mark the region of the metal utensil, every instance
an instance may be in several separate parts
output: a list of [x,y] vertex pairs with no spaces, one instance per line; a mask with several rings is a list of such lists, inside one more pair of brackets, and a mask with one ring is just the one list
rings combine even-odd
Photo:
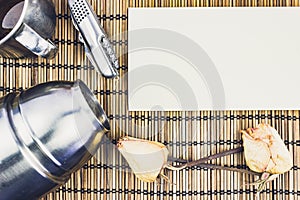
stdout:
[[56,20],[55,8],[53,2],[50,0],[9,0],[11,1],[4,0],[0,0],[0,55],[9,58],[19,58],[40,56],[47,58],[53,58],[57,52],[57,48],[49,38],[51,38],[55,30]]
[[67,181],[71,173],[80,168],[84,163],[88,161],[98,148],[103,135],[110,130],[110,125],[104,112],[97,100],[88,88],[81,80],[75,82],[59,81],[44,83],[31,88],[19,94],[11,93],[0,99],[0,200],[6,200],[35,199]]
[[70,9],[71,15],[72,20],[75,27],[79,32],[79,37],[80,41],[84,43],[85,51],[87,56],[98,72],[102,74],[104,77],[111,78],[118,76],[117,70],[119,67],[118,60],[116,56],[108,38],[98,19],[97,15],[86,0],[68,0],[68,4]]

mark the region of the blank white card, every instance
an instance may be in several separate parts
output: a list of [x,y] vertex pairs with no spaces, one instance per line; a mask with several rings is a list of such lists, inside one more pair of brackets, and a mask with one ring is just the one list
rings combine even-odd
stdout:
[[220,110],[285,110],[300,109],[300,8],[242,8],[129,8],[128,59],[128,85],[129,111],[161,111]]

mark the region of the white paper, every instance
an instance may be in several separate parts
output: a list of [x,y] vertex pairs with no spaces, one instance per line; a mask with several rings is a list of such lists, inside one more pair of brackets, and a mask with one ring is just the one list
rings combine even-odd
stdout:
[[128,40],[129,44],[128,55],[128,83],[129,111],[161,111],[176,110],[180,111],[199,110],[287,110],[300,109],[300,24],[300,8],[291,7],[279,8],[239,8],[129,8]]

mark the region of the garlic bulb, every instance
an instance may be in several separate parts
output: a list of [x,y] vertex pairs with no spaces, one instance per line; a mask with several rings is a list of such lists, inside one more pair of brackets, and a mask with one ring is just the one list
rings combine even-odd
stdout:
[[290,170],[293,164],[291,155],[284,143],[280,137],[277,131],[268,124],[260,124],[255,128],[249,128],[245,131],[241,131],[242,133],[243,144],[244,148],[244,152],[246,163],[251,170],[258,172],[266,172],[272,174],[281,174],[286,172]]
[[126,136],[118,141],[117,145],[118,149],[126,160],[131,168],[133,172],[137,177],[143,181],[148,182],[154,182],[164,167],[167,163],[168,153],[166,146],[161,143],[153,141],[144,140]]

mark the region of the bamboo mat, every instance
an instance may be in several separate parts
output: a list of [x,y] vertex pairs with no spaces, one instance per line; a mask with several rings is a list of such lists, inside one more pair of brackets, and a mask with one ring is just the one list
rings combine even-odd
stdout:
[[[286,199],[293,200],[300,200],[300,115],[299,111],[241,111],[211,112],[207,111],[197,112],[127,112],[127,82],[126,78],[127,68],[127,37],[123,33],[127,31],[127,7],[174,7],[239,6],[299,6],[299,1],[271,0],[151,0],[128,1],[124,0],[91,0],[92,5],[112,41],[121,65],[119,80],[108,80],[99,76],[85,58],[83,46],[78,41],[78,36],[71,22],[66,0],[55,0],[57,16],[57,25],[54,40],[59,49],[59,53],[54,60],[36,59],[13,60],[0,58],[0,95],[4,95],[9,92],[22,90],[39,83],[54,80],[69,80],[82,79],[93,91],[103,106],[110,120],[112,130],[109,136],[114,142],[121,136],[128,135],[159,141],[166,144],[172,156],[185,159],[196,159],[242,145],[239,130],[252,127],[261,122],[266,122],[277,128],[289,150],[293,153],[294,167],[289,172],[281,176],[273,182],[268,184],[266,189],[261,194],[261,199],[274,200]],[[113,146],[105,147],[110,142],[104,142],[97,154],[80,170],[72,175],[70,180],[63,186],[44,197],[43,200],[92,200],[96,199],[129,200],[163,199],[168,200],[178,199],[189,200],[196,199],[237,200],[253,200],[256,190],[252,187],[244,184],[254,181],[257,177],[234,172],[206,169],[195,167],[185,170],[166,173],[173,185],[162,180],[154,184],[143,183],[136,178]],[[228,166],[244,168],[245,164],[242,154],[236,154],[211,162]]]

